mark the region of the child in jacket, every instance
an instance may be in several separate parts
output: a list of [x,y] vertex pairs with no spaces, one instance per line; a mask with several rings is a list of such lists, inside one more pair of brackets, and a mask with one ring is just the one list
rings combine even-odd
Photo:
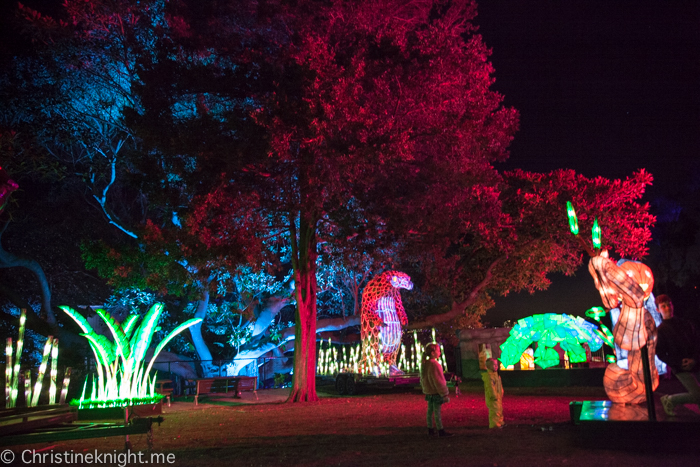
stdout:
[[[441,407],[443,403],[449,402],[449,393],[441,364],[438,360],[441,354],[440,348],[436,343],[431,343],[426,346],[424,359],[421,366],[421,385],[425,398],[428,403],[427,415],[428,435],[434,435],[436,428],[438,433],[439,437],[449,437],[454,435],[445,431],[442,423],[441,414]],[[433,427],[433,417],[434,419],[434,428]]]

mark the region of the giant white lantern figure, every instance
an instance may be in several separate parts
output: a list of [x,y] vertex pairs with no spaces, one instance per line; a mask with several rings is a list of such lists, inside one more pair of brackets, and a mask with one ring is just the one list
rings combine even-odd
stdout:
[[619,403],[640,403],[646,400],[641,349],[646,344],[650,366],[652,390],[658,386],[658,372],[655,364],[656,328],[653,316],[644,308],[644,303],[650,297],[654,282],[653,275],[646,265],[633,261],[625,261],[619,265],[608,258],[606,250],[590,259],[589,270],[602,299],[604,307],[609,310],[620,307],[620,313],[613,330],[614,341],[617,347],[627,351],[627,358],[612,364],[607,367],[604,377],[604,386],[607,394],[611,401]]
[[397,354],[401,345],[402,325],[406,325],[408,321],[401,299],[399,290],[403,288],[411,291],[413,285],[408,274],[396,271],[387,271],[369,281],[363,292],[362,297],[361,326],[362,349],[362,369],[367,372],[376,372],[383,367],[389,367],[391,372],[399,372],[395,366]]

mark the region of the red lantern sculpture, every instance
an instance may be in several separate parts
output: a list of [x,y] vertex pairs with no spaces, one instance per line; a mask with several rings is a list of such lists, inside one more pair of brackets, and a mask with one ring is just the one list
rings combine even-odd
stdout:
[[406,325],[408,321],[401,299],[399,288],[411,290],[413,285],[408,274],[396,271],[387,271],[372,279],[365,288],[362,295],[361,325],[362,351],[362,365],[363,372],[376,372],[380,368],[388,365],[391,372],[400,372],[395,366],[397,354],[401,344],[402,330],[402,325]]
[[604,386],[611,401],[619,403],[640,403],[645,401],[645,390],[641,352],[641,348],[646,344],[650,363],[652,390],[658,386],[658,372],[654,363],[656,339],[656,326],[650,313],[644,309],[644,301],[649,298],[653,287],[653,275],[648,267],[642,263],[627,261],[619,266],[607,257],[607,251],[603,251],[600,255],[592,257],[589,263],[589,269],[606,309],[621,307],[620,316],[613,330],[614,341],[619,347],[628,351],[627,362],[621,361],[608,365],[604,378]]

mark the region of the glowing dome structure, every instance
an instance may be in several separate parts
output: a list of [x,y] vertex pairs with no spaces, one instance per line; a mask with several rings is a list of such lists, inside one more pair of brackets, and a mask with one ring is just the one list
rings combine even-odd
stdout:
[[597,332],[597,326],[581,318],[562,314],[546,313],[548,314],[538,314],[519,320],[510,332],[510,336],[501,346],[501,355],[500,360],[505,367],[520,362],[523,354],[534,341],[538,343],[537,349],[534,353],[534,363],[542,368],[547,368],[559,364],[559,354],[552,348],[558,344],[566,352],[571,362],[586,362],[586,352],[581,344],[586,343],[592,351],[597,351],[602,347],[603,341]]

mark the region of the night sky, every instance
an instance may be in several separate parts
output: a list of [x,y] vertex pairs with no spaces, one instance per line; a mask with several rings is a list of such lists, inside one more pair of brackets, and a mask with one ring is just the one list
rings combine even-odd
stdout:
[[[570,168],[589,177],[623,178],[640,168],[646,168],[656,179],[643,200],[651,202],[658,197],[671,196],[692,182],[693,167],[697,171],[700,147],[700,2],[588,1],[481,0],[476,22],[487,46],[491,48],[496,80],[494,88],[505,96],[505,104],[519,109],[521,126],[511,147],[511,157],[500,169],[518,168],[544,172],[559,168]],[[496,307],[487,313],[485,321],[498,327],[505,320],[546,312],[582,314],[587,308],[600,305],[600,299],[585,265],[572,279],[556,275],[549,290],[531,295],[524,293],[496,299]]]

